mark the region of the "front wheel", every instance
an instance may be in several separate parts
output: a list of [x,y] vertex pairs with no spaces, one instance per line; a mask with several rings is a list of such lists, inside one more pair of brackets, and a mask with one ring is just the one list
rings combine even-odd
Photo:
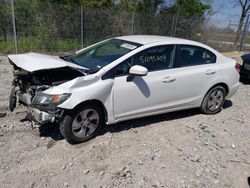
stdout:
[[10,111],[13,111],[15,109],[17,101],[16,94],[16,90],[15,85],[11,90],[10,96],[9,99],[9,107]]
[[204,114],[215,114],[219,112],[220,112],[225,100],[226,95],[226,91],[224,87],[222,86],[216,86],[209,90],[209,91],[204,98],[201,106],[200,109]]
[[96,136],[100,129],[103,125],[104,123],[104,119],[102,111],[98,107],[98,106],[91,105],[87,105],[85,106],[72,111],[65,115],[64,119],[62,121],[59,125],[59,129],[62,135],[71,143],[78,143],[86,141]]

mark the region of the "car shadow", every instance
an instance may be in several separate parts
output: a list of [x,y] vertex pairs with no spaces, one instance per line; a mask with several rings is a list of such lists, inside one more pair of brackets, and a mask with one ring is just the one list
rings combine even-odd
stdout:
[[[185,118],[201,114],[200,110],[196,108],[197,109],[191,109],[173,112],[163,114],[159,115],[150,116],[142,118],[134,119],[135,120],[130,120],[118,123],[113,125],[107,126],[104,128],[101,134],[105,134],[107,132],[115,133],[116,132],[126,131],[130,129],[148,126],[149,125],[161,122],[168,121]],[[225,109],[229,108],[233,105],[232,101],[228,100],[225,100],[223,107],[223,109]]]
[[232,106],[233,104],[231,100],[225,100],[225,101],[222,107],[224,109],[226,109]]
[[113,133],[124,131],[126,131],[130,129],[148,126],[149,125],[161,122],[174,120],[176,119],[180,119],[196,115],[200,114],[199,110],[197,109],[192,109],[188,110],[185,110],[176,112],[172,112],[159,115],[150,116],[136,119],[126,121],[117,123],[112,125],[105,126],[105,128],[103,129],[101,134],[104,134],[108,132]]
[[240,77],[240,82],[244,85],[250,85],[250,80],[249,79],[241,78]]
[[[126,131],[130,129],[144,127],[153,124],[161,122],[168,121],[185,118],[201,114],[201,112],[197,109],[188,109],[190,110],[185,110],[174,112],[167,113],[159,115],[150,116],[126,121],[117,123],[112,125],[108,125],[104,127],[101,131],[99,135],[103,135],[108,132],[113,133],[119,132]],[[46,124],[48,125],[41,126],[39,129],[40,136],[45,137],[49,137],[56,141],[64,139],[62,135],[60,134],[59,129],[57,124]],[[230,100],[226,100],[223,106],[223,109],[230,108],[233,104]]]
[[44,125],[38,128],[39,130],[40,136],[43,137],[49,137],[56,141],[62,140],[64,139],[62,135],[60,134],[58,125],[56,124],[48,124]]
[[25,118],[20,119],[20,123],[21,121],[22,123],[25,122],[30,122],[29,118],[28,117],[28,116],[23,117]]
[[[58,125],[55,123],[47,123],[49,124],[42,125],[42,126],[38,128],[39,132],[39,136],[44,137],[50,137],[54,140],[56,141],[64,139],[62,135],[60,134]],[[21,119],[20,118],[20,122],[28,122],[32,123],[31,122],[28,117],[27,115],[26,117],[25,117]]]

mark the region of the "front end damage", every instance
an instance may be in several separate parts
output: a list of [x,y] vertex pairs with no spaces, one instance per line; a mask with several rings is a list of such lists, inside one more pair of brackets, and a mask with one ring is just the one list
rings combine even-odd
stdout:
[[63,109],[59,109],[53,110],[54,109],[43,111],[38,108],[30,107],[29,105],[27,115],[29,120],[32,122],[33,127],[41,127],[39,126],[44,125],[50,123],[57,123],[61,121],[64,111]]
[[34,96],[31,102],[28,106],[28,118],[32,121],[34,126],[37,127],[44,124],[51,123],[58,123],[61,121],[64,111],[64,109],[59,108],[58,105],[62,103],[68,99],[71,95],[72,94],[65,94],[67,93],[56,95],[52,95],[46,94],[42,92],[39,92]]
[[57,95],[53,96],[41,94],[46,90],[51,88],[62,84],[79,77],[85,76],[86,74],[84,70],[73,67],[58,67],[47,69],[45,67],[38,70],[32,71],[26,70],[20,66],[20,62],[18,67],[13,60],[9,59],[10,62],[13,66],[14,70],[13,72],[14,78],[12,83],[13,87],[11,91],[9,102],[9,108],[12,112],[18,103],[24,104],[28,109],[27,115],[29,119],[36,128],[44,124],[52,123],[56,123],[60,121],[62,117],[64,110],[56,107],[71,95]]

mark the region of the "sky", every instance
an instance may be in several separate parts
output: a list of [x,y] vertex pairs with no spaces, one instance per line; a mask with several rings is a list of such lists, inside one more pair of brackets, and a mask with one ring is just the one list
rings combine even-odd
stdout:
[[[235,7],[231,0],[212,0],[212,6],[213,10],[217,13],[211,18],[211,24],[216,26],[222,28],[228,27],[230,23],[231,23],[230,27],[235,29],[238,26],[239,18],[241,12],[241,8],[242,7],[238,6]],[[120,0],[115,0],[117,4],[118,2],[119,4]],[[165,0],[166,3],[170,1],[171,0]]]
[[234,28],[238,25],[240,13],[241,13],[241,7],[239,6],[235,7],[231,0],[213,0],[213,2],[212,6],[214,11],[219,12],[213,16],[211,20],[212,24],[214,24],[219,27],[223,28],[228,26],[230,23],[231,21],[231,27]]

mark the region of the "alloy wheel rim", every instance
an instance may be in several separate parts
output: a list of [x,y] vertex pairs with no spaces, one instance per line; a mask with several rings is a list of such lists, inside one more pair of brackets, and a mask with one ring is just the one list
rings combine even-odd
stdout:
[[79,138],[84,138],[90,135],[95,131],[98,126],[99,122],[100,119],[99,114],[96,110],[92,109],[86,109],[77,114],[77,115],[74,119],[72,125],[72,131],[73,135]]
[[209,97],[208,102],[208,109],[212,111],[214,111],[221,107],[222,103],[224,99],[224,96],[222,91],[220,90],[216,90],[212,92]]

